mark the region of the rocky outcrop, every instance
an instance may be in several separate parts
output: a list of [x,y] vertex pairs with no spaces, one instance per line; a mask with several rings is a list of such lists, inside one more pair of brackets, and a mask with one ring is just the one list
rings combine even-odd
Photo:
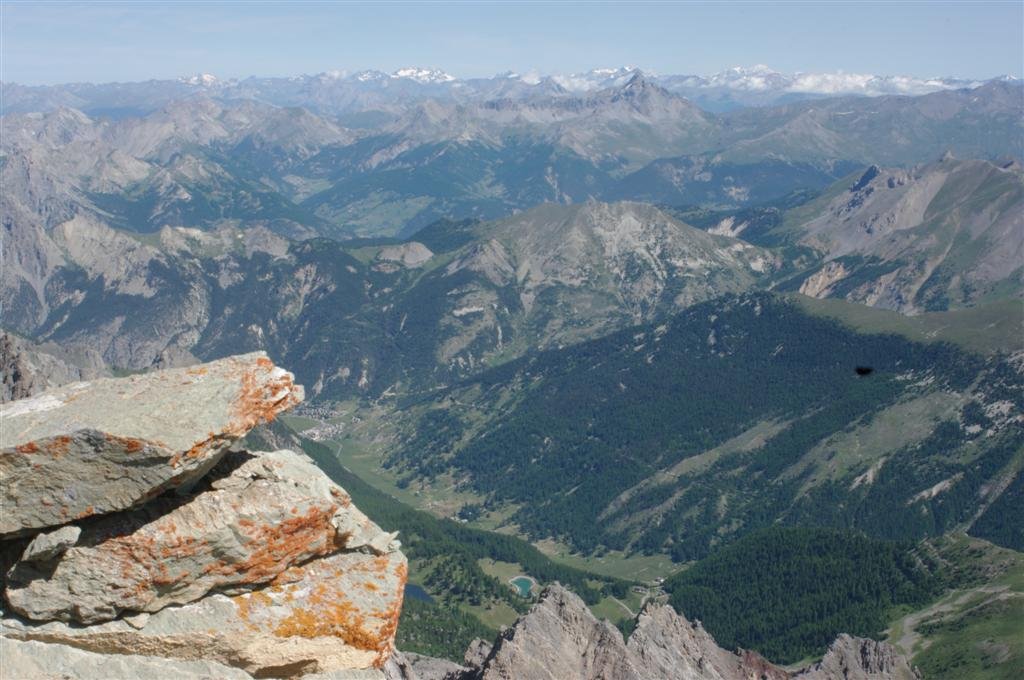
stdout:
[[[5,411],[3,499],[16,498],[17,524],[0,542],[4,565],[4,678],[13,672],[30,677],[90,678],[129,677],[269,677],[380,678],[393,649],[408,567],[394,534],[384,532],[355,507],[346,491],[329,480],[306,455],[288,450],[265,452],[228,451],[231,443],[301,399],[302,388],[260,353],[232,358],[192,368],[79,384],[9,404]],[[64,485],[71,502],[92,494],[100,499],[106,482],[115,502],[93,503],[92,513],[57,513],[67,522],[28,521],[27,495]],[[38,478],[60,474],[45,456],[74,468],[76,475],[55,480]],[[138,470],[168,472],[147,477]],[[122,484],[132,492],[117,494]]]
[[214,466],[229,446],[255,426],[302,401],[302,388],[294,384],[292,374],[276,366],[261,352],[224,359],[201,366],[70,385],[0,407],[4,426],[0,435],[0,474],[4,478],[0,535],[18,534],[132,507],[171,489],[191,484]]
[[840,677],[844,680],[881,680],[891,678],[901,680],[913,680],[918,677],[905,658],[889,644],[868,639],[854,637],[843,633],[834,641],[821,661],[798,673],[795,677],[799,680],[829,680]]
[[71,620],[89,624],[113,619],[123,611],[155,612],[171,604],[183,604],[197,600],[211,590],[270,583],[291,566],[344,549],[367,548],[378,556],[392,552],[391,539],[351,505],[350,497],[327,479],[309,459],[288,450],[250,457],[226,477],[212,482],[210,489],[187,499],[171,498],[154,501],[126,517],[122,513],[91,523],[78,540],[81,545],[67,549],[55,565],[47,561],[22,559],[8,574],[6,597],[13,611],[32,620]]
[[720,648],[699,623],[693,624],[666,605],[648,604],[638,617],[636,628],[627,641],[610,623],[598,621],[579,597],[557,585],[546,588],[538,604],[500,635],[490,649],[481,641],[474,641],[465,655],[471,669],[431,673],[425,664],[418,680],[508,680],[514,678],[565,680],[744,680],[825,680],[910,680],[915,677],[906,660],[887,644],[841,635],[821,662],[803,671],[790,672],[749,651],[730,652]]
[[402,652],[396,651],[382,669],[387,680],[441,680],[460,677],[471,669],[445,659],[440,659],[409,652]]

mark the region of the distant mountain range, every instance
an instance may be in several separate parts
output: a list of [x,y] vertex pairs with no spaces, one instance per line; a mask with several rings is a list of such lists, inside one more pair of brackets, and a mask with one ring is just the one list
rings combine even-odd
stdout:
[[402,68],[390,73],[375,70],[326,72],[292,77],[251,77],[243,79],[221,79],[207,72],[177,79],[126,83],[76,83],[48,86],[24,86],[8,82],[2,84],[3,113],[47,110],[63,106],[77,108],[93,115],[123,116],[151,111],[168,101],[201,92],[223,98],[253,98],[282,106],[302,106],[319,113],[336,115],[399,106],[428,99],[465,103],[495,99],[567,96],[621,86],[638,74],[707,110],[719,112],[751,106],[764,106],[815,98],[841,96],[918,95],[953,89],[971,89],[992,81],[1013,81],[1010,75],[981,80],[941,77],[927,78],[844,73],[781,73],[761,64],[749,68],[737,67],[709,76],[691,75],[657,75],[631,66],[595,69],[580,73],[547,75],[507,72],[488,78],[459,78],[439,69],[414,67]]
[[111,213],[40,181],[31,164],[5,182],[5,263],[2,292],[6,327],[28,336],[99,354],[111,366],[136,369],[262,348],[292,366],[314,399],[410,393],[450,383],[527,353],[595,338],[632,324],[649,322],[705,300],[755,289],[790,290],[821,298],[839,298],[906,312],[964,308],[1020,297],[1024,288],[1020,255],[1024,246],[1024,177],[1017,167],[949,159],[910,170],[871,168],[839,180],[813,200],[713,213],[675,209],[674,213],[699,228],[645,203],[584,201],[573,205],[545,204],[500,220],[439,220],[406,239],[287,239],[272,229],[283,222],[267,218],[213,220],[203,228],[165,226],[136,233],[111,220]]
[[[2,116],[2,172],[11,213],[51,226],[85,209],[117,227],[142,233],[157,231],[165,225],[207,229],[224,220],[257,221],[288,237],[408,235],[440,218],[496,219],[544,202],[637,200],[666,205],[695,205],[728,209],[774,201],[794,191],[819,191],[850,172],[869,165],[904,166],[933,161],[949,150],[960,158],[1024,157],[1024,88],[1018,83],[993,82],[972,90],[948,90],[920,96],[840,97],[714,115],[636,73],[625,84],[577,94],[551,94],[527,99],[510,97],[465,103],[432,98],[395,107],[373,97],[360,103],[362,120],[316,113],[305,108],[214,96],[205,91],[163,103],[148,113],[111,118],[67,108]],[[148,85],[127,86],[124,95],[138,104],[133,92]]]

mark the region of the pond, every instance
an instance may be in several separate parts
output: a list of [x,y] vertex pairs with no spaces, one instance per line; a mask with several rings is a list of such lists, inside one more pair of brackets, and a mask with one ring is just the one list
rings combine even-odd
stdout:
[[429,603],[433,603],[433,599],[421,586],[411,583],[407,583],[404,592],[406,597]]
[[530,597],[531,589],[534,583],[531,578],[524,576],[518,576],[510,580],[510,582],[517,590],[520,596],[526,598]]

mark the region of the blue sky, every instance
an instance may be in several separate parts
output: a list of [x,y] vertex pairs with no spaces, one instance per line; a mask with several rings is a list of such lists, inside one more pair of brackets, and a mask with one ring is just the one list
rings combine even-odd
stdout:
[[332,70],[393,69],[411,65],[442,68],[458,76],[486,76],[505,71],[571,72],[606,66],[633,65],[660,73],[710,74],[736,65],[766,64],[780,71],[826,71],[982,78],[1003,74],[1024,76],[1024,1],[1001,2],[713,3],[594,3],[578,2],[490,3],[192,2],[51,3],[1,0],[0,79],[30,84],[145,80],[208,72],[220,77],[283,76]]

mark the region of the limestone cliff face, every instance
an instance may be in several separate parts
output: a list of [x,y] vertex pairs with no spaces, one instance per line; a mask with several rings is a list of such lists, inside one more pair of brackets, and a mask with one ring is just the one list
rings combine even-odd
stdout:
[[354,507],[348,494],[328,479],[304,454],[291,451],[249,452],[232,448],[249,430],[302,400],[302,387],[259,352],[188,368],[74,384],[4,405],[0,467],[4,513],[0,536],[0,561],[4,565],[3,674],[61,678],[198,677],[293,677],[330,672],[332,677],[377,677],[392,654],[408,566],[396,540]]
[[649,604],[639,615],[636,628],[627,641],[614,626],[597,620],[579,597],[557,585],[548,587],[532,610],[499,635],[491,647],[477,640],[466,653],[467,668],[436,667],[399,656],[392,660],[394,677],[406,680],[509,680],[523,678],[542,680],[858,680],[913,680],[916,676],[905,659],[888,644],[841,635],[819,664],[794,672],[778,667],[754,652],[739,650],[736,654],[720,648],[699,623],[692,623],[668,606]]

